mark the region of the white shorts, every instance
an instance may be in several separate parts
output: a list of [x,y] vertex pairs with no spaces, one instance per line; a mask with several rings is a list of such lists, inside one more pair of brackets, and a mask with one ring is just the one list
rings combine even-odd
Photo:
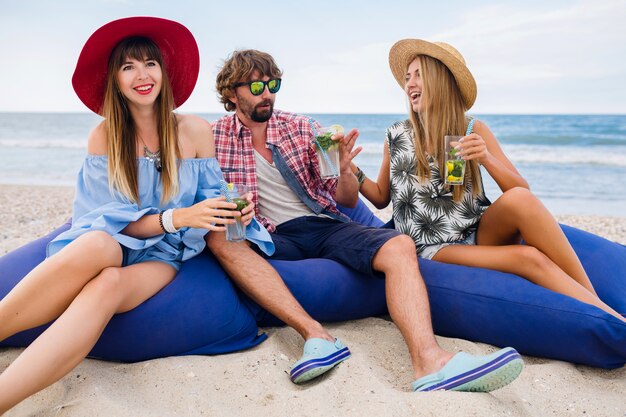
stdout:
[[476,232],[474,232],[464,239],[457,241],[453,242],[449,242],[440,244],[424,245],[421,249],[417,254],[419,258],[428,259],[432,259],[439,250],[446,246],[459,244],[466,245],[476,245]]

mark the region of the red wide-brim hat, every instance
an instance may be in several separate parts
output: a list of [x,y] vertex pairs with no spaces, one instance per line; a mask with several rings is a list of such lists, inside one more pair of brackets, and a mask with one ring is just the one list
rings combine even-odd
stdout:
[[195,86],[199,71],[199,53],[196,41],[190,31],[180,23],[165,19],[153,17],[130,17],[113,21],[104,25],[94,32],[85,44],[80,54],[72,79],[73,88],[80,99],[87,107],[97,114],[101,114],[105,91],[109,58],[114,48],[124,39],[138,36],[150,39],[158,46],[163,58],[163,63],[169,77],[176,107],[182,105],[190,96]]

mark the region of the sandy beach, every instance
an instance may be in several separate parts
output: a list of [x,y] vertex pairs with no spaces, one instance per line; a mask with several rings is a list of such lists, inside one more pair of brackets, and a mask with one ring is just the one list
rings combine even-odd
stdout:
[[[408,352],[399,332],[393,323],[383,318],[371,318],[358,321],[328,324],[330,331],[349,345],[353,356],[328,374],[305,386],[296,386],[289,381],[288,374],[291,364],[301,355],[302,341],[296,332],[288,328],[261,329],[269,334],[269,339],[254,349],[227,355],[174,357],[132,364],[124,364],[92,360],[85,361],[59,382],[28,399],[5,415],[14,416],[320,416],[492,416],[626,416],[626,367],[609,371],[552,360],[524,356],[526,367],[520,377],[509,386],[488,394],[444,392],[415,394],[408,391],[412,378]],[[49,232],[63,223],[70,215],[74,190],[70,187],[0,185],[0,256]],[[626,217],[557,216],[559,221],[626,244]],[[438,337],[439,343],[448,350],[484,354],[496,350],[494,346],[457,339]],[[0,348],[0,371],[19,355],[19,349]],[[382,219],[390,216],[387,210],[378,213]]]

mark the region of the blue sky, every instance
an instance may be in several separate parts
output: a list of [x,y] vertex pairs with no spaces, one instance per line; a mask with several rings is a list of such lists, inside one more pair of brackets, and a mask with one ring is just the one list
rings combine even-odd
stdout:
[[181,108],[181,112],[222,112],[214,88],[214,78],[223,59],[235,48],[256,48],[271,53],[284,71],[283,86],[277,98],[277,107],[291,111],[314,113],[405,113],[407,108],[405,97],[390,73],[387,61],[389,48],[395,41],[406,38],[448,41],[460,50],[478,82],[478,98],[472,113],[626,113],[626,0],[525,1],[438,1],[434,2],[363,0],[299,2],[275,1],[197,1],[178,0],[158,1],[132,0],[31,1],[0,0],[0,111],[88,111],[73,93],[70,80],[81,48],[93,31],[110,20],[135,15],[151,15],[177,20],[189,28],[197,39],[201,53],[201,71],[199,81],[189,101]]

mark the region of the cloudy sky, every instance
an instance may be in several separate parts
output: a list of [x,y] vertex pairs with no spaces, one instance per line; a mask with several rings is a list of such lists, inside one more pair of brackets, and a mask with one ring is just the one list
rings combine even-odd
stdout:
[[390,45],[403,38],[418,38],[450,42],[462,52],[478,83],[478,98],[472,113],[626,113],[626,0],[506,0],[421,2],[414,0],[257,1],[115,0],[46,1],[42,0],[0,0],[0,111],[88,111],[74,95],[70,81],[81,48],[93,31],[110,20],[135,15],[152,15],[176,20],[187,26],[196,37],[201,53],[201,71],[199,81],[190,100],[180,110],[184,112],[222,112],[214,91],[214,78],[223,59],[235,48],[255,48],[271,53],[284,71],[283,87],[277,99],[277,107],[291,111],[314,113],[405,113],[406,100],[390,73],[387,58]]

